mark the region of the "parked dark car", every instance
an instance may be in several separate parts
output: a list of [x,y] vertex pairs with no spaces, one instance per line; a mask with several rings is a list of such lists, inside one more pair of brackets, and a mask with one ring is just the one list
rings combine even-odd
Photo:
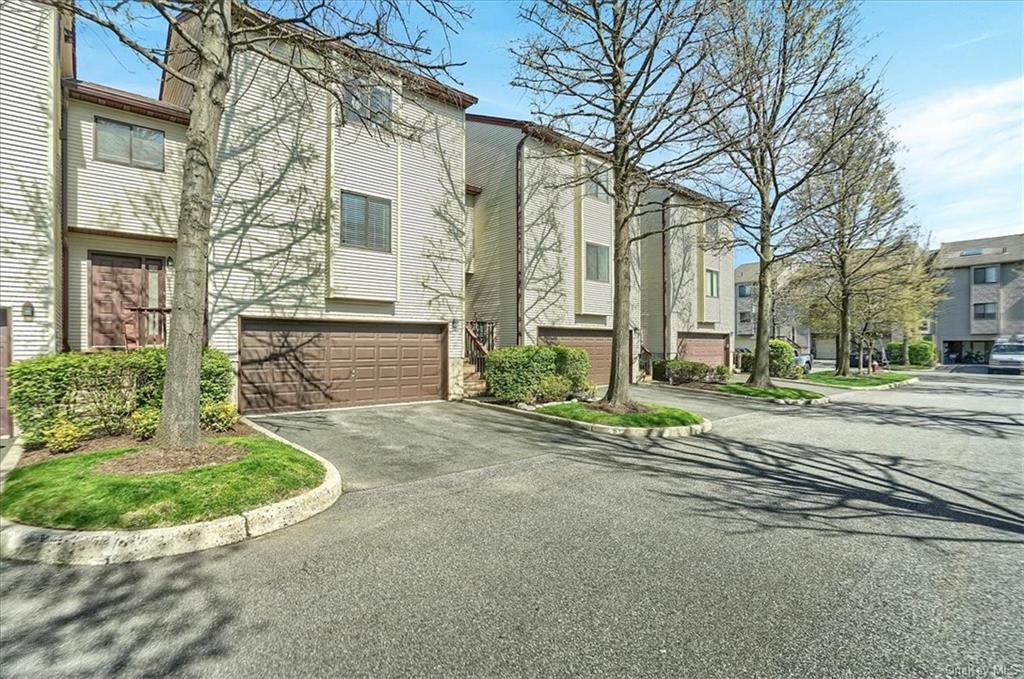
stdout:
[[[873,360],[878,362],[880,366],[884,367],[888,366],[889,362],[887,355],[884,349],[875,349],[871,351],[870,356],[866,347],[863,351],[863,367],[869,368]],[[855,349],[850,354],[850,367],[857,368],[861,366],[860,359],[861,361],[859,350]]]

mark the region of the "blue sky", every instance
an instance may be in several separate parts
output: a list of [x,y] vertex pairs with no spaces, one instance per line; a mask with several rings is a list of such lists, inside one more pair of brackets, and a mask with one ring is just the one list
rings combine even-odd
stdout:
[[[931,2],[922,0],[902,2],[874,0],[862,4],[860,30],[871,41],[863,51],[864,59],[874,57],[882,76],[897,136],[905,147],[900,156],[906,190],[914,206],[912,217],[930,234],[933,245],[939,242],[1024,232],[1024,2]],[[462,88],[481,99],[474,112],[515,117],[529,117],[529,97],[507,85],[514,71],[507,47],[522,33],[515,2],[470,2],[475,16],[452,42],[455,59],[468,63],[457,72]],[[95,26],[79,29],[78,77],[151,96],[157,95],[159,74]],[[163,45],[163,32],[156,26],[142,34],[149,44]],[[750,256],[737,252],[737,261],[748,261]]]

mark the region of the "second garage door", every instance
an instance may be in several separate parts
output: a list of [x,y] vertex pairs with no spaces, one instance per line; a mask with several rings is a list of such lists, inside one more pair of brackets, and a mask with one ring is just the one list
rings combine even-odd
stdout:
[[239,362],[240,407],[244,413],[262,413],[441,399],[445,394],[444,382],[445,338],[444,326],[376,323],[291,321],[244,319],[241,328]]
[[696,333],[679,333],[677,350],[678,358],[682,360],[701,362],[711,366],[727,364],[728,344],[728,336]]
[[612,334],[610,330],[569,329],[556,328],[541,328],[538,333],[541,344],[557,344],[584,349],[588,353],[591,365],[590,372],[590,380],[599,385],[604,385],[609,383],[612,361]]

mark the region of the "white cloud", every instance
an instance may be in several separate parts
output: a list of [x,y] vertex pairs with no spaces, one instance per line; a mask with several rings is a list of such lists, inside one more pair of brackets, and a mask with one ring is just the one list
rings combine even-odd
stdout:
[[992,38],[994,34],[990,32],[986,32],[979,35],[957,42],[943,45],[943,49],[957,49],[986,41]]
[[916,206],[915,215],[925,229],[932,232],[935,242],[1024,232],[1024,85],[1024,77],[985,86],[956,90],[913,102],[897,110],[893,117],[897,136],[905,148],[898,157],[905,170],[905,183],[909,197]]

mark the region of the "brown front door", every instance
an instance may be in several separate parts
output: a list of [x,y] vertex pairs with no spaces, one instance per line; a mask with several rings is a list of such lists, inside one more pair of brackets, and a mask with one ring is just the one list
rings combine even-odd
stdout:
[[441,399],[445,393],[445,327],[437,325],[268,320],[246,319],[242,325],[240,340],[239,376],[240,404],[244,412],[261,413]]
[[605,385],[609,383],[612,361],[612,335],[611,330],[585,329],[542,328],[538,332],[540,343],[545,344],[557,344],[587,350],[591,365],[589,379],[597,385]]
[[121,254],[90,252],[89,256],[90,272],[90,346],[94,348],[132,348],[140,346],[163,344],[164,326],[161,314],[147,309],[161,309],[165,303],[164,259]]
[[12,320],[10,308],[0,308],[0,436],[10,436],[12,432],[12,420],[9,408],[9,395],[6,370],[11,361],[12,354],[11,343],[11,328]]

